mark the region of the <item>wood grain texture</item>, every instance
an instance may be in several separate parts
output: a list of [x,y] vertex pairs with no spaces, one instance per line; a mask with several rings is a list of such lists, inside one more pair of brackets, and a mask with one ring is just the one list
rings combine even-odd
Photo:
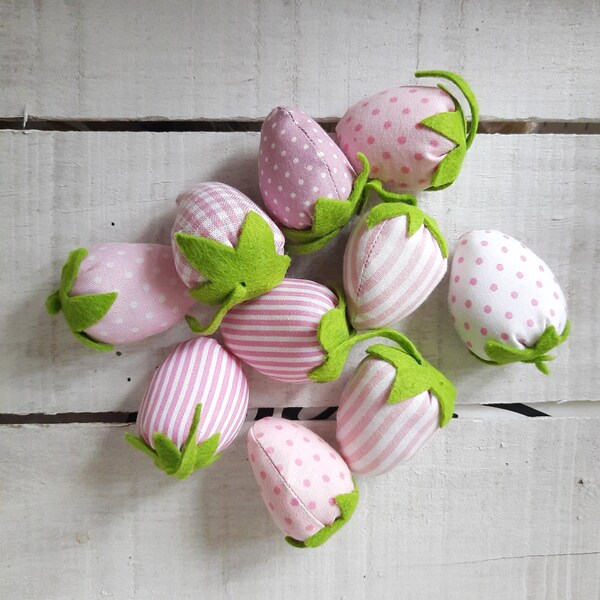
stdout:
[[[247,461],[244,438],[247,428],[217,464],[181,483],[160,473],[146,456],[128,447],[123,439],[124,427],[80,425],[0,427],[0,506],[2,510],[0,597],[40,600],[115,598],[166,600],[204,597],[216,600],[228,598],[307,599],[344,598],[476,600],[480,599],[589,600],[600,595],[600,459],[599,420],[570,418],[491,421],[455,421],[407,465],[379,478],[357,478],[362,497],[354,517],[337,535],[316,551],[288,547],[264,507]],[[333,422],[310,425],[318,433],[333,442]]]
[[[0,239],[0,313],[4,338],[4,355],[0,365],[0,397],[4,413],[136,410],[148,380],[173,343],[191,336],[185,324],[141,344],[119,348],[123,355],[95,353],[77,344],[61,317],[49,319],[43,306],[44,298],[56,288],[61,266],[70,250],[88,243],[106,241],[168,242],[176,194],[194,181],[221,180],[259,199],[256,169],[258,134],[174,133],[100,133],[0,132],[0,140],[0,217],[5,233]],[[437,218],[451,245],[465,230],[493,227],[523,240],[553,268],[566,293],[573,327],[570,341],[559,349],[549,377],[542,376],[531,366],[484,367],[469,356],[452,328],[446,306],[447,280],[442,283],[422,308],[401,324],[433,364],[439,366],[459,387],[459,403],[597,400],[598,327],[600,310],[596,299],[600,293],[600,213],[598,207],[600,136],[485,136],[478,137],[457,183],[447,190],[423,196],[422,207]],[[359,362],[366,344],[353,350],[345,375],[337,382],[326,384],[283,385],[250,370],[251,406],[335,406],[351,369]],[[289,275],[325,282],[340,282],[345,234],[323,253],[296,259]]]
[[367,4],[358,0],[253,0],[150,2],[146,0],[92,2],[84,0],[3,0],[0,6],[0,117],[16,117],[24,114],[55,119],[138,119],[153,118],[216,119],[261,118],[279,104],[297,105],[316,117],[340,116],[351,103],[395,84],[412,83],[412,74],[419,69],[447,69],[462,73],[479,97],[482,114],[491,118],[598,119],[600,47],[595,39],[600,25],[600,4],[587,0],[547,0],[495,2],[488,0],[372,0]]

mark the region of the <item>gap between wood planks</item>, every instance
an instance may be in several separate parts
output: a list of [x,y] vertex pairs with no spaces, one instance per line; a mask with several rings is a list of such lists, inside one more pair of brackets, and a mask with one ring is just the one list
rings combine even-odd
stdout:
[[[262,120],[170,120],[166,119],[120,120],[83,119],[79,120],[43,119],[26,115],[22,118],[0,118],[0,130],[45,131],[61,131],[142,132],[259,132],[262,125]],[[544,120],[531,119],[527,120],[484,120],[479,122],[478,134],[503,134],[507,135],[524,134],[575,134],[596,135],[600,134],[600,121],[592,121],[586,122],[574,120]],[[318,123],[329,133],[334,132],[338,119],[317,119]]]

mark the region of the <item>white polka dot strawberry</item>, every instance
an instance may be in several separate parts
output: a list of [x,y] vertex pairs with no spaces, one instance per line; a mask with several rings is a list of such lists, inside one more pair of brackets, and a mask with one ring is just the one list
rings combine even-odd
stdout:
[[177,200],[178,211],[172,231],[175,265],[183,282],[191,289],[190,295],[199,302],[220,307],[210,324],[203,328],[193,317],[188,317],[188,323],[195,333],[208,335],[215,332],[223,317],[231,307],[269,291],[283,279],[290,263],[290,258],[284,255],[285,240],[281,232],[268,216],[240,191],[221,183],[201,183],[180,195]]
[[349,469],[337,452],[315,433],[296,423],[278,418],[265,418],[255,423],[248,433],[248,452],[251,466],[264,501],[275,523],[286,535],[286,541],[295,547],[316,547],[322,544],[347,523],[353,514],[360,496]]
[[478,127],[478,110],[475,98],[467,83],[460,76],[444,71],[417,72],[416,77],[430,77],[443,78],[455,83],[468,102],[471,113],[471,125],[467,127],[463,111],[459,102],[444,86],[432,87],[412,86],[392,88],[358,102],[348,110],[338,124],[336,130],[339,144],[355,169],[361,164],[357,153],[364,154],[370,164],[370,176],[380,180],[389,191],[416,193],[422,190],[440,190],[453,183],[459,173],[466,152],[473,142]]
[[415,206],[416,200],[413,196],[390,193],[383,190],[380,182],[373,181],[367,184],[367,189],[374,189],[384,201],[365,214],[356,222],[346,247],[343,270],[345,291],[352,325],[359,330],[390,326],[412,313],[424,302],[446,273],[448,253],[446,243],[435,221]]
[[392,339],[402,344],[406,339],[401,333],[386,329],[378,329],[359,334],[353,331],[347,323],[345,302],[342,295],[338,296],[326,287],[310,281],[286,278],[274,289],[255,299],[236,306],[223,319],[221,329],[224,343],[236,356],[262,373],[274,379],[292,383],[333,381],[340,376],[350,350],[357,342],[378,336]]
[[139,437],[126,433],[126,439],[135,447],[151,457],[158,468],[179,479],[184,479],[197,469],[208,466],[218,459],[221,453],[234,440],[244,421],[247,410],[249,393],[247,381],[238,361],[225,350],[216,340],[207,338],[196,338],[176,346],[154,374],[145,392],[137,419]]
[[364,199],[363,192],[369,170],[364,157],[356,159],[362,172],[358,178],[345,155],[318,124],[302,111],[292,108],[277,107],[271,111],[264,123],[261,132],[259,163],[259,184],[267,211],[282,228],[288,243],[289,251],[296,254],[307,253],[320,249],[336,235],[360,208]]
[[137,342],[166,330],[182,319],[193,303],[176,272],[170,247],[157,244],[106,243],[94,245],[71,252],[62,270],[60,289],[46,299],[47,311],[52,315],[62,312],[74,336],[82,343],[91,348],[102,351],[112,350],[114,344],[127,344]]
[[337,415],[336,435],[342,455],[353,472],[373,475],[385,473],[396,465],[407,461],[421,449],[438,429],[446,425],[451,418],[456,394],[455,388],[445,376],[424,360],[416,348],[375,345],[366,350],[369,356],[363,360],[343,390]]
[[567,339],[569,331],[566,301],[560,286],[547,264],[528,248],[517,240],[498,231],[476,230],[463,235],[457,244],[451,267],[449,295],[449,307],[457,331],[470,352],[489,364],[505,364],[515,362],[533,363],[542,373],[548,373],[546,362],[554,358],[547,353]]

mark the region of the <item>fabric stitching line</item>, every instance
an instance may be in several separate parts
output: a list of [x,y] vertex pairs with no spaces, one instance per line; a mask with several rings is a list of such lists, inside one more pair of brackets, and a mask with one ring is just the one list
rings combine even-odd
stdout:
[[[363,279],[362,279],[365,271],[369,263],[369,261],[374,251],[377,242],[382,233],[384,228],[387,220],[382,223],[378,224],[377,226],[381,225],[381,227],[377,233],[369,249],[364,262],[359,276],[359,280],[356,293],[356,301],[359,302],[362,289]],[[366,218],[365,220],[365,227],[366,225]]]

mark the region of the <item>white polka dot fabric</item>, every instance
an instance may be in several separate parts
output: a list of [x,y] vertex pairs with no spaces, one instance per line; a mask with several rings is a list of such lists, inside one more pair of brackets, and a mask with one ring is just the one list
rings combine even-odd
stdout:
[[553,325],[559,334],[563,333],[567,320],[567,307],[563,291],[548,265],[521,242],[501,232],[488,230],[476,230],[465,234],[459,239],[452,261],[449,294],[449,307],[457,332],[467,347],[479,357],[489,360],[484,348],[486,341],[493,339],[519,349],[533,346],[548,327]]

